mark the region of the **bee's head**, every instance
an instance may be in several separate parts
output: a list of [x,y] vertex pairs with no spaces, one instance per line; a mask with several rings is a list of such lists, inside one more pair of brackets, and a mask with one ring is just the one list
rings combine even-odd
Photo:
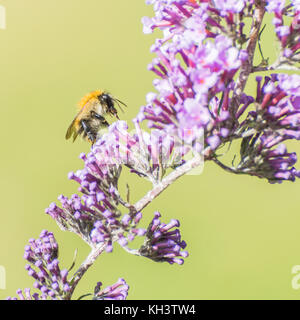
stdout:
[[109,94],[105,93],[104,93],[100,95],[99,94],[98,98],[101,104],[106,106],[107,108],[107,112],[113,115],[117,118],[118,118],[117,110],[116,109],[114,105],[114,100]]

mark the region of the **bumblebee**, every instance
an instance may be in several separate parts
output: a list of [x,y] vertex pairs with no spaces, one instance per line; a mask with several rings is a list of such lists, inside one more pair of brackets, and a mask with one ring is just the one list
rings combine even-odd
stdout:
[[117,104],[122,111],[121,104],[126,106],[123,102],[111,96],[108,92],[100,90],[96,90],[84,96],[79,103],[79,111],[67,130],[65,138],[68,139],[73,136],[73,142],[76,140],[77,136],[82,135],[85,139],[89,140],[93,145],[97,139],[99,130],[109,126],[109,124],[105,118],[106,115],[110,115],[115,117],[119,119],[117,110],[114,105]]

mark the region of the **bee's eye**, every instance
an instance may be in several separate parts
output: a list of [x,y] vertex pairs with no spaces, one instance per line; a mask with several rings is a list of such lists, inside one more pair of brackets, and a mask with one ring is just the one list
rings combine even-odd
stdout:
[[115,110],[113,100],[110,96],[110,95],[107,94],[103,94],[98,97],[100,102],[107,105],[108,110],[113,111]]

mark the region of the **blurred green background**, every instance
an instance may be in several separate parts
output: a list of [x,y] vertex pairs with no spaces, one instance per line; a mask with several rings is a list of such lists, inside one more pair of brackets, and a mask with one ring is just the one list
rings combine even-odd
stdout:
[[[152,90],[153,75],[147,71],[147,65],[152,59],[149,49],[155,36],[142,34],[141,16],[152,16],[152,7],[146,6],[142,0],[129,1],[65,0],[38,1],[2,0],[0,4],[7,8],[7,30],[0,30],[0,88],[1,150],[0,183],[1,204],[0,237],[0,264],[6,268],[6,290],[0,290],[0,300],[14,295],[17,288],[32,287],[33,281],[24,269],[23,250],[29,238],[38,237],[42,229],[53,231],[60,245],[60,259],[62,267],[67,268],[71,265],[75,248],[79,250],[76,267],[80,264],[89,252],[89,247],[74,234],[61,231],[50,217],[44,214],[44,209],[62,193],[68,196],[77,191],[77,185],[67,179],[68,172],[82,168],[82,162],[77,156],[82,152],[88,152],[90,146],[81,140],[73,144],[64,139],[65,131],[76,113],[76,104],[85,93],[98,88],[106,88],[130,107],[120,116],[129,121],[145,102],[145,95]],[[300,292],[291,287],[291,267],[300,264],[300,223],[299,182],[274,185],[252,177],[230,175],[209,162],[200,176],[186,176],[173,185],[146,209],[144,214],[149,220],[155,210],[160,210],[166,223],[173,217],[181,221],[183,238],[188,244],[189,257],[183,266],[154,263],[150,260],[130,255],[117,246],[113,253],[101,256],[82,280],[75,293],[74,298],[92,291],[97,281],[102,281],[105,286],[116,282],[119,277],[124,277],[130,286],[129,299],[299,299]],[[129,182],[134,199],[138,199],[146,193],[150,186],[146,181],[129,176]],[[269,27],[263,34],[264,54],[272,58],[276,53]],[[299,145],[293,145],[295,151],[300,151]],[[255,87],[249,87],[250,92],[254,92]]]

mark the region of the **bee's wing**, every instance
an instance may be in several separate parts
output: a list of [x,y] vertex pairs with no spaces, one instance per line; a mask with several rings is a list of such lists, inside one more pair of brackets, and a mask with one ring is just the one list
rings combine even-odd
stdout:
[[73,142],[76,140],[77,136],[81,134],[84,130],[80,123],[80,119],[82,119],[83,115],[84,115],[91,104],[91,101],[89,100],[82,106],[79,107],[81,108],[80,110],[70,125],[66,133],[66,134],[65,138],[68,139],[72,137],[73,135]]
[[79,133],[79,127],[77,130],[77,125],[78,119],[77,121],[77,116],[76,116],[68,128],[66,133],[65,137],[67,140],[72,137],[73,134],[73,142],[75,141]]

